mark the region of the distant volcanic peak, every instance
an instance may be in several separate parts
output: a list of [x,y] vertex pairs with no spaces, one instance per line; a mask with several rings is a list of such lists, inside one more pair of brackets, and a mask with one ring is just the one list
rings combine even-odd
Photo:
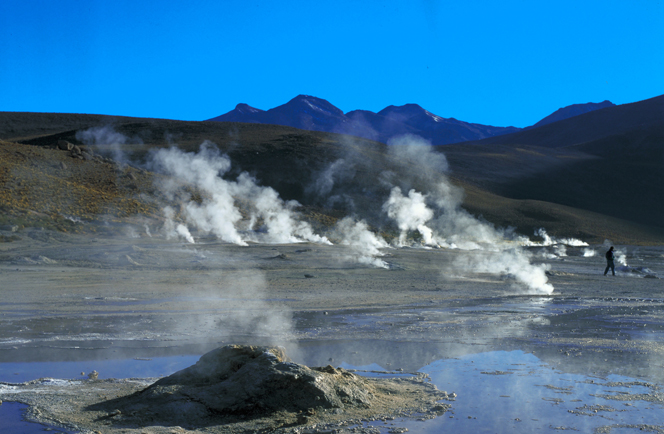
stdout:
[[357,109],[347,112],[345,115],[350,118],[351,118],[357,115],[375,115],[377,114],[373,112],[368,110]]
[[208,120],[215,121],[244,122],[261,122],[261,115],[266,111],[252,107],[247,104],[243,103],[238,103],[234,109],[222,115],[216,117]]
[[[439,128],[441,124],[449,124],[451,121],[428,111],[416,104],[406,104],[401,106],[389,106],[379,112],[378,114],[390,119],[397,120],[411,126],[424,129]],[[453,119],[452,119],[452,124],[467,124]]]
[[429,118],[436,122],[440,122],[445,121],[445,118],[436,115],[416,104],[411,103],[400,106],[389,106],[377,113],[387,117],[400,117],[405,119],[420,116],[424,116]]
[[391,105],[378,112],[379,115],[387,116],[393,113],[404,115],[415,115],[420,114],[426,111],[422,107],[417,104],[411,103],[399,106]]
[[312,110],[320,112],[337,116],[344,116],[343,111],[338,108],[327,101],[323,99],[312,96],[306,95],[298,95],[283,106],[294,106],[308,108]]
[[247,104],[243,103],[238,103],[240,104],[237,104],[234,110],[239,113],[244,114],[251,114],[264,112],[264,110],[259,109],[252,107]]

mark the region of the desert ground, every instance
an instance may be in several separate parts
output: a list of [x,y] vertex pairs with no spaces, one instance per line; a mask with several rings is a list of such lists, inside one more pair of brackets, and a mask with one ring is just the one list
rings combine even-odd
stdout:
[[[447,432],[528,433],[566,430],[603,433],[663,432],[664,233],[661,217],[661,129],[657,115],[652,135],[640,123],[649,105],[607,139],[602,133],[617,122],[612,116],[601,122],[571,121],[526,132],[533,140],[503,138],[498,142],[432,147],[415,136],[393,146],[344,135],[299,130],[283,126],[217,122],[192,122],[70,114],[0,113],[0,432],[123,433],[432,433]],[[608,246],[616,246],[616,276],[603,276]],[[566,136],[584,139],[545,147],[539,140]]]
[[[536,294],[509,275],[476,272],[469,257],[488,256],[487,252],[440,248],[405,247],[381,249],[388,269],[358,263],[347,246],[313,243],[236,245],[200,236],[193,245],[142,233],[110,237],[26,228],[18,241],[0,244],[0,277],[3,293],[0,327],[0,395],[3,421],[19,418],[17,403],[30,404],[23,417],[34,423],[16,421],[12,432],[27,432],[39,422],[58,432],[250,432],[258,429],[251,417],[229,425],[205,426],[134,425],[111,412],[86,418],[89,407],[141,389],[161,378],[194,364],[202,354],[226,344],[282,345],[294,362],[307,366],[338,366],[370,377],[419,378],[445,392],[446,411],[377,412],[370,409],[358,415],[320,414],[291,424],[260,425],[265,431],[298,432],[543,432],[563,429],[584,432],[664,432],[663,363],[664,301],[660,276],[664,275],[664,247],[616,246],[623,259],[616,276],[603,276],[605,245],[565,246],[564,242],[527,247],[533,264],[545,266],[552,294]],[[98,378],[87,377],[94,370]]]

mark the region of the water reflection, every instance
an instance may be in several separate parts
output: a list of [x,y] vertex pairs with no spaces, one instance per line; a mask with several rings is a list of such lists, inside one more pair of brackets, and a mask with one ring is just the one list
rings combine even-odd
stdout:
[[20,383],[41,378],[76,379],[87,378],[87,373],[97,370],[100,379],[113,378],[147,378],[165,376],[194,364],[198,361],[201,355],[183,355],[181,356],[127,359],[44,362],[0,363],[0,382]]
[[[436,433],[451,429],[455,432],[528,433],[550,429],[577,430],[581,432],[592,432],[598,428],[613,425],[629,425],[637,428],[645,424],[658,425],[664,418],[664,408],[659,386],[620,376],[595,377],[563,372],[542,361],[534,354],[521,351],[490,351],[434,360],[420,368],[419,372],[427,373],[440,390],[458,394],[456,400],[452,402],[452,410],[435,419],[423,421],[403,419],[386,422],[372,422],[368,424],[385,433],[400,427],[415,433]],[[131,359],[125,360],[37,363],[0,363],[0,381],[21,382],[41,377],[80,378],[80,371],[97,370],[102,378],[152,377],[169,374],[195,363],[200,356],[176,356],[141,360]],[[394,378],[407,373],[395,372],[396,367],[386,367],[383,360],[363,357],[364,364],[352,364],[341,358],[330,362],[336,366],[367,371],[392,370]],[[20,421],[20,407],[5,403],[2,407],[2,421],[13,419],[18,428],[14,432],[30,432],[35,426]],[[377,376],[371,371],[361,375]]]
[[[495,351],[469,355],[453,359],[437,360],[419,370],[428,374],[439,389],[458,394],[451,411],[440,417],[429,421],[398,420],[390,423],[416,433],[462,432],[493,433],[529,433],[550,429],[592,432],[598,428],[613,425],[627,425],[636,429],[645,425],[659,425],[664,418],[664,408],[658,386],[615,375],[599,378],[562,372],[543,362],[534,355],[518,351]],[[394,427],[386,427],[384,422],[373,422],[372,426],[387,432]]]
[[4,402],[0,407],[0,432],[16,434],[42,434],[46,431],[56,434],[70,434],[74,432],[64,430],[59,428],[51,427],[35,423],[28,423],[23,420],[23,415],[28,406],[24,404],[13,402]]

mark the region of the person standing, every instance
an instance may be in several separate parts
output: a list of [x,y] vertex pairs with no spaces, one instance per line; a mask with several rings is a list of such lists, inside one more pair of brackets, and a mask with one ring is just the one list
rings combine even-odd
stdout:
[[605,270],[604,272],[604,276],[606,276],[610,268],[614,277],[615,275],[614,254],[614,248],[615,247],[611,246],[605,255],[607,261],[607,265]]

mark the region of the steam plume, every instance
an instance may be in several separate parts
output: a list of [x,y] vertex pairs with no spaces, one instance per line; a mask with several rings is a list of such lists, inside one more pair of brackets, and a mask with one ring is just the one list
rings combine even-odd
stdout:
[[428,208],[425,202],[425,196],[413,189],[409,191],[408,196],[403,196],[400,187],[394,187],[388,199],[383,205],[382,209],[387,213],[388,217],[394,220],[400,230],[400,234],[398,244],[402,246],[406,243],[407,232],[411,230],[418,230],[422,236],[425,244],[429,245],[433,243],[433,231],[424,224],[432,218],[434,214],[432,210]]
[[516,282],[533,292],[548,294],[553,291],[553,286],[549,284],[545,272],[549,267],[543,264],[537,265],[531,263],[531,254],[523,249],[514,242],[513,235],[509,231],[499,230],[489,223],[478,220],[461,208],[463,194],[461,190],[453,185],[443,173],[448,167],[445,157],[440,153],[434,151],[432,146],[422,138],[411,136],[405,136],[389,142],[391,154],[407,165],[411,167],[419,184],[427,186],[429,191],[425,193],[411,189],[407,197],[403,196],[399,187],[394,187],[383,207],[389,218],[393,219],[401,231],[399,243],[405,243],[405,231],[417,229],[426,245],[437,245],[464,250],[483,250],[487,254],[459,255],[451,266],[456,273],[459,268],[480,272],[512,276]]
[[535,242],[525,238],[521,239],[521,244],[525,246],[546,246],[563,245],[575,247],[585,247],[589,246],[588,243],[582,241],[577,239],[571,238],[559,238],[553,237],[548,234],[544,228],[539,228],[533,234],[540,237],[544,240],[541,242]]
[[350,259],[357,262],[374,266],[380,268],[389,268],[389,264],[378,258],[384,254],[378,249],[389,247],[383,238],[370,231],[365,221],[354,221],[351,217],[346,217],[338,222],[333,231],[333,235],[341,240],[340,243],[350,247],[351,252]]
[[[223,178],[231,168],[231,162],[227,155],[222,155],[212,143],[207,141],[202,144],[198,153],[188,153],[176,148],[161,149],[154,153],[151,159],[153,168],[172,177],[160,186],[168,198],[182,203],[180,211],[186,222],[204,233],[211,233],[224,241],[240,245],[246,245],[248,241],[271,243],[287,243],[307,241],[329,244],[327,238],[315,234],[309,224],[300,220],[294,210],[299,204],[294,201],[284,202],[272,188],[259,186],[253,178],[244,172],[234,182]],[[171,234],[175,233],[193,241],[185,227],[174,226],[171,221],[175,212],[165,210],[167,222],[165,230]],[[244,218],[237,204],[240,200],[247,218]],[[193,197],[191,189],[200,192],[201,197]]]
[[110,156],[115,161],[120,164],[125,164],[129,161],[122,148],[122,145],[129,144],[143,144],[141,138],[130,138],[121,133],[117,132],[112,126],[102,126],[100,127],[94,127],[81,131],[77,131],[75,137],[86,145],[94,147],[97,152],[103,155]]

